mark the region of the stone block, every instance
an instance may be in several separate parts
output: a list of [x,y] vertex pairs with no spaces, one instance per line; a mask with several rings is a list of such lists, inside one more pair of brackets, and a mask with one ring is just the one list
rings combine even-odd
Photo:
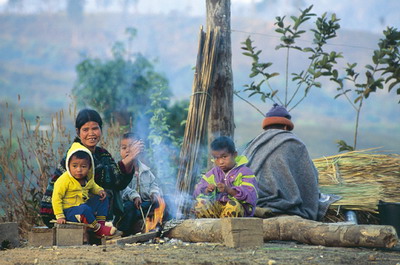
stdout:
[[253,247],[259,246],[263,245],[263,223],[262,219],[258,218],[248,218],[244,217],[242,218],[222,218],[221,221],[223,243],[227,246],[236,248]]
[[83,244],[84,232],[84,226],[67,224],[57,224],[55,225],[56,231],[56,240],[55,244],[58,246],[66,246],[81,245]]
[[9,222],[5,223],[0,223],[0,242],[3,246],[8,247],[14,248],[19,246],[20,245],[19,238],[18,227],[18,223],[14,222]]
[[55,245],[55,228],[49,228],[46,226],[41,226],[39,227],[33,227],[29,233],[28,234],[28,245],[31,246],[35,247],[44,246],[51,246]]

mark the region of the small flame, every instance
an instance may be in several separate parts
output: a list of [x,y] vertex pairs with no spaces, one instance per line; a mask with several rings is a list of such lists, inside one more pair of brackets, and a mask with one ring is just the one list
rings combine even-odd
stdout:
[[166,205],[164,201],[161,197],[157,196],[156,195],[157,202],[158,200],[159,207],[154,210],[154,213],[152,217],[147,217],[146,220],[145,229],[145,233],[146,233],[152,230],[155,230],[158,224],[162,225],[162,222]]

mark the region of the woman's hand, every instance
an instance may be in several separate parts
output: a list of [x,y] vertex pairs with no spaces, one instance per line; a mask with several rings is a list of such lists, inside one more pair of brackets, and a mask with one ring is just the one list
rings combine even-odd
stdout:
[[99,191],[98,195],[100,196],[100,200],[102,201],[106,198],[107,194],[104,190],[100,190],[102,191]]
[[58,224],[65,224],[66,223],[66,219],[64,218],[58,218],[57,221]]

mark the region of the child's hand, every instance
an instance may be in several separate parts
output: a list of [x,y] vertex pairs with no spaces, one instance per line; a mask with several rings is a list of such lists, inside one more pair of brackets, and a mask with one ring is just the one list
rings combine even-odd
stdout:
[[156,193],[151,193],[150,197],[151,201],[153,204],[159,201],[157,199],[158,194]]
[[152,203],[154,207],[154,208],[158,208],[159,206],[159,201],[158,199],[160,195],[157,193],[151,193],[150,198]]
[[102,201],[103,200],[107,197],[107,193],[103,190],[99,191],[98,195],[100,196],[100,200]]
[[58,218],[57,221],[58,224],[65,224],[66,223],[66,219],[64,218]]
[[136,197],[134,200],[135,207],[138,209],[139,209],[142,202],[141,198],[140,197]]
[[235,196],[237,194],[236,190],[235,190],[228,186],[223,183],[217,183],[217,187],[219,192],[223,193],[224,192],[228,193],[230,195]]
[[132,161],[137,158],[138,155],[142,152],[144,148],[144,144],[143,141],[139,140],[136,140],[138,141],[134,141],[128,148],[128,151],[125,157],[124,158],[127,162]]
[[207,194],[214,191],[216,187],[214,184],[208,184],[207,188],[205,190],[205,194]]
[[219,192],[224,193],[222,192],[227,192],[227,188],[229,188],[223,183],[217,183],[217,188]]
[[140,140],[136,140],[138,141],[134,141],[131,145],[128,146],[128,150],[121,152],[122,160],[121,160],[127,169],[128,172],[131,172],[133,169],[134,161],[144,148],[144,143]]

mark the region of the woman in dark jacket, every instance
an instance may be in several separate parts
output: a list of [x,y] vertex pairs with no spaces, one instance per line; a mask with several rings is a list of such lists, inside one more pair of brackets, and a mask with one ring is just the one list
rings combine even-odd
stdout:
[[[128,185],[132,179],[134,168],[133,162],[140,150],[134,145],[130,148],[134,148],[127,157],[116,163],[109,152],[105,149],[96,145],[100,142],[102,134],[102,119],[97,111],[89,109],[83,109],[78,113],[75,124],[77,136],[73,142],[79,142],[90,150],[93,155],[95,166],[95,182],[106,190],[110,198],[110,215],[121,216],[123,212],[123,206],[121,197],[119,191],[124,189]],[[51,178],[49,180],[47,188],[41,202],[40,213],[44,223],[50,228],[53,224],[49,221],[55,218],[52,209],[51,199],[55,182],[62,173],[66,171],[65,156],[60,162]]]

